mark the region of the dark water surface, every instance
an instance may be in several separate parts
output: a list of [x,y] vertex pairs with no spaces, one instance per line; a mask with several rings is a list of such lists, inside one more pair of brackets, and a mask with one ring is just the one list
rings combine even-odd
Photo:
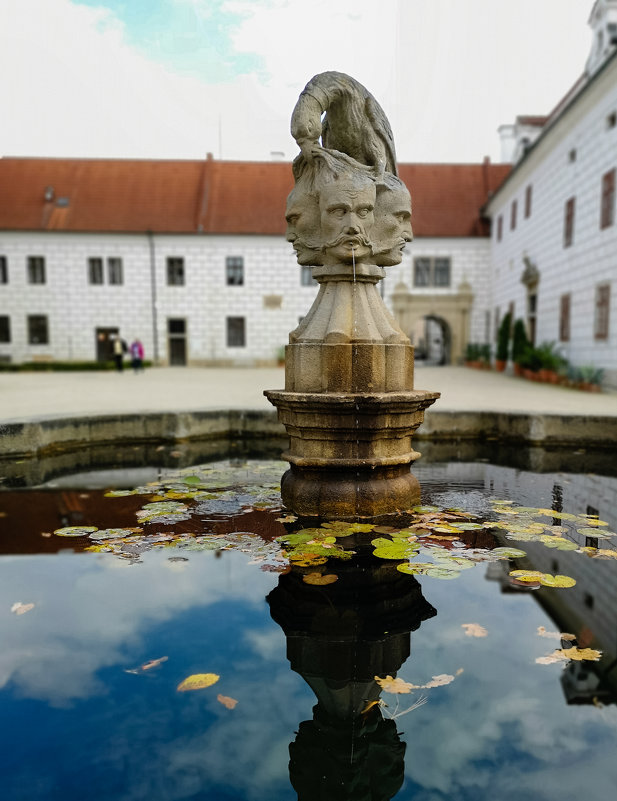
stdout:
[[[445,549],[478,558],[450,580],[398,571],[399,560],[375,558],[370,541],[389,533],[359,533],[336,541],[356,553],[353,558],[284,572],[286,561],[275,538],[316,524],[285,519],[275,485],[284,465],[230,460],[205,467],[176,470],[154,467],[53,479],[49,485],[0,493],[0,772],[2,801],[278,801],[288,800],[506,801],[532,796],[535,801],[603,801],[615,797],[617,786],[617,564],[617,478],[590,473],[538,472],[477,461],[420,463],[414,470],[422,485],[422,505],[465,510],[476,520],[524,526],[532,520],[564,528],[549,542],[490,526],[439,541],[429,537],[413,563],[432,553],[451,566]],[[185,499],[186,511],[139,523],[138,512],[156,499],[150,494],[104,497],[104,488],[145,486],[207,490],[208,497]],[[122,541],[58,536],[53,531],[70,526],[143,528]],[[508,573],[518,568],[571,577],[577,584],[566,588],[518,584]],[[593,660],[535,661],[563,647],[600,652]],[[190,675],[211,673],[220,677],[211,687],[183,692],[176,688]],[[415,686],[402,695],[382,690],[374,678],[391,675]],[[527,555],[496,560],[487,556],[497,547],[519,548]],[[317,587],[303,581],[309,572],[336,576],[334,583]],[[512,515],[495,498],[532,511]],[[35,605],[21,614],[11,610],[18,603]],[[559,633],[573,635],[577,640],[560,642]],[[595,527],[593,514],[608,525]]]

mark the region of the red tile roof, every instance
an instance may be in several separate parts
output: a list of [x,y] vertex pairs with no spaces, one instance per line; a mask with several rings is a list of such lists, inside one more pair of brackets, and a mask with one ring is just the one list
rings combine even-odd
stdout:
[[[57,230],[75,232],[135,232],[235,234],[283,234],[285,230],[284,214],[286,197],[293,186],[291,164],[281,162],[231,162],[209,159],[202,161],[17,158],[0,158],[0,230]],[[480,209],[511,170],[510,165],[479,164],[400,164],[400,175],[411,191],[413,203],[413,227],[416,236],[482,236],[488,234]],[[46,201],[45,196],[49,186],[54,196]]]

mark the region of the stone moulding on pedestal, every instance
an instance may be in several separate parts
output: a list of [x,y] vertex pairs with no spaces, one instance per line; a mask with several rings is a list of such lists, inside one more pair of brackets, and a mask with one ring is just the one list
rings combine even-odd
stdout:
[[351,77],[338,73],[324,73],[313,78],[302,93],[292,116],[292,132],[302,151],[294,162],[295,186],[287,202],[287,239],[292,243],[300,264],[313,266],[313,275],[321,286],[314,304],[290,338],[286,351],[285,390],[266,391],[290,437],[290,450],[282,455],[291,465],[282,480],[282,502],[298,514],[328,519],[376,517],[408,510],[419,500],[419,486],[409,467],[420,456],[411,446],[413,434],[423,420],[424,410],[438,398],[440,393],[414,390],[414,354],[409,340],[387,308],[375,285],[384,277],[384,266],[401,263],[403,246],[411,239],[411,200],[407,189],[397,177],[394,144],[387,118],[371,94]]

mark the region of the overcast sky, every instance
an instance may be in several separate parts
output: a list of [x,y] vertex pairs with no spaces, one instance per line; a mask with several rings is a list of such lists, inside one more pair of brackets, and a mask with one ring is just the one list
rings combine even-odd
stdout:
[[592,37],[587,22],[593,0],[284,0],[0,0],[0,155],[86,157],[203,158],[208,151],[225,159],[269,159],[277,150],[290,160],[298,151],[288,132],[290,115],[300,90],[315,73],[333,69],[347,72],[366,85],[382,105],[392,124],[399,161],[474,162],[488,155],[496,162],[500,157],[497,127],[519,115],[548,113],[583,70]]

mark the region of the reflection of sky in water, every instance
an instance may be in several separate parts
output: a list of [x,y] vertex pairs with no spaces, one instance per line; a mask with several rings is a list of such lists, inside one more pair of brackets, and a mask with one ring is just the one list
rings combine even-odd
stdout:
[[[295,797],[288,775],[289,747],[301,721],[310,719],[315,698],[302,678],[289,670],[284,633],[272,622],[265,597],[277,582],[277,575],[262,572],[241,553],[184,552],[189,562],[168,562],[171,551],[144,553],[140,564],[129,565],[112,556],[67,554],[0,558],[0,712],[3,723],[0,750],[3,801],[120,801],[202,799],[217,801],[281,801]],[[612,797],[617,786],[617,712],[615,707],[567,706],[560,683],[561,665],[537,665],[534,659],[552,651],[557,642],[536,636],[537,627],[556,628],[531,593],[502,594],[499,583],[486,580],[486,566],[480,565],[451,582],[419,578],[425,598],[438,612],[411,635],[411,656],[398,673],[404,680],[423,685],[434,675],[464,670],[450,685],[425,691],[429,702],[397,721],[407,746],[405,782],[396,801],[508,800],[531,794],[536,799],[603,801]],[[176,693],[178,682],[196,672],[216,672],[222,677],[214,687],[192,693]],[[158,668],[139,676],[123,672],[162,655],[170,658]],[[466,636],[460,624],[472,622],[484,626],[490,634],[482,640]],[[37,603],[34,610],[18,617],[8,612],[15,601]],[[215,700],[218,693],[236,698],[239,706],[229,711]],[[478,508],[486,504],[483,491],[471,493]],[[401,696],[402,709],[417,698]],[[392,708],[396,697],[383,694]]]

